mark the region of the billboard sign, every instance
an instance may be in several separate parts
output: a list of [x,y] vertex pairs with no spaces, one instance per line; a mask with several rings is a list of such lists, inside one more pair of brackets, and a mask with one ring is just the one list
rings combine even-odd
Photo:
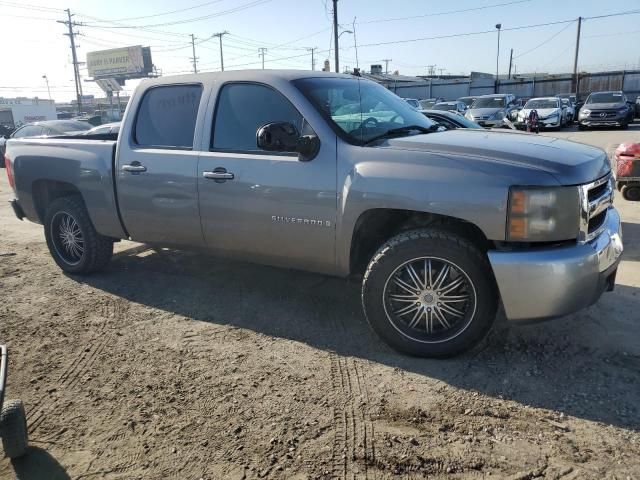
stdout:
[[139,78],[148,76],[152,69],[150,51],[149,47],[136,46],[126,47],[92,52],[88,52],[87,59],[88,74],[95,79],[102,78]]

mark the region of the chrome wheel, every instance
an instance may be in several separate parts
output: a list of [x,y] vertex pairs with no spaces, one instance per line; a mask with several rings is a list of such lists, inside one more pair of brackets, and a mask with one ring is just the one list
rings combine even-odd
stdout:
[[407,261],[395,269],[388,278],[384,286],[383,299],[385,312],[393,327],[405,336],[413,340],[426,343],[436,343],[448,341],[460,334],[468,327],[474,317],[477,305],[476,290],[470,278],[460,267],[445,259],[433,257],[421,257]]
[[66,212],[57,212],[53,218],[51,224],[51,238],[57,254],[67,263],[71,265],[77,265],[82,259],[85,251],[82,230],[73,216]]

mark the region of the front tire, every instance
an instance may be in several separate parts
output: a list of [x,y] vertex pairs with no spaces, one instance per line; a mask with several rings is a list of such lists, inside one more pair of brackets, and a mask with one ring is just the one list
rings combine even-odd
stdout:
[[363,280],[362,297],[364,312],[369,323],[374,330],[386,343],[399,352],[420,357],[448,357],[469,349],[485,337],[494,322],[498,303],[497,288],[486,256],[466,239],[446,231],[427,229],[420,229],[400,234],[387,242],[379,249],[370,262]]
[[5,401],[0,416],[0,435],[2,439],[3,448],[6,456],[12,459],[18,458],[25,454],[28,447],[28,437],[26,420],[26,416],[23,403],[19,400]]
[[81,198],[77,196],[59,198],[52,202],[47,211],[44,224],[46,241],[51,255],[60,268],[69,274],[87,274],[101,270],[109,263],[113,250],[113,239],[98,234],[92,223]]
[[640,185],[634,184],[629,185],[624,185],[620,190],[622,195],[625,200],[632,201],[640,201]]

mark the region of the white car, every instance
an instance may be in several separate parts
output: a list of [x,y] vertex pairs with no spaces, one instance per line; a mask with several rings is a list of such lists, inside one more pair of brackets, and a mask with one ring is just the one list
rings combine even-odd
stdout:
[[525,126],[526,120],[533,109],[537,111],[540,123],[540,127],[545,128],[562,128],[567,123],[566,114],[566,109],[562,107],[561,99],[554,97],[541,97],[530,99],[518,113],[517,118],[517,126]]

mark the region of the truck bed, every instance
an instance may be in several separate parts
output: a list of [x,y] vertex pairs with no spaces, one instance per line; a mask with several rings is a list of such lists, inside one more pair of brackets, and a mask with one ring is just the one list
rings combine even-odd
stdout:
[[118,238],[125,238],[125,234],[118,212],[113,173],[116,144],[116,140],[106,140],[77,136],[73,137],[14,139],[8,141],[6,153],[13,167],[16,193],[23,211],[29,220],[41,223],[45,212],[38,205],[40,197],[46,194],[48,187],[53,183],[67,184],[81,195],[98,232],[103,235]]

